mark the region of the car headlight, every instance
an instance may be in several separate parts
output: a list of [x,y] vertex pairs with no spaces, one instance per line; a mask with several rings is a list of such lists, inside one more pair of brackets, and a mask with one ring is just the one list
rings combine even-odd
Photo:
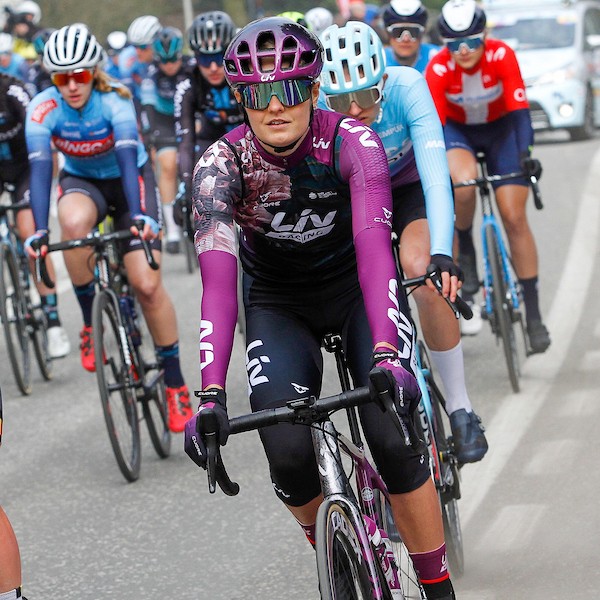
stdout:
[[527,85],[532,87],[538,85],[559,84],[576,77],[576,70],[572,65],[564,68],[559,69],[545,73],[538,77],[527,82]]

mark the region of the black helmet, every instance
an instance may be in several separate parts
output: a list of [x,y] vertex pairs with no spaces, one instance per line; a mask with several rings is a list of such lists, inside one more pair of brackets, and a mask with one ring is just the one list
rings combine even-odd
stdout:
[[236,32],[236,27],[231,18],[228,14],[222,11],[211,11],[199,14],[193,21],[188,31],[188,38],[189,44],[193,51],[203,53],[211,54],[224,52]]
[[166,26],[160,30],[152,44],[154,54],[157,59],[164,62],[176,61],[182,58],[183,42],[183,36],[181,31],[174,27]]
[[422,4],[420,0],[391,0],[390,4],[385,5],[382,12],[382,19],[386,28],[398,23],[405,23],[418,24],[425,28],[427,24],[428,14],[426,7]]
[[448,39],[470,36],[478,34],[484,31],[486,24],[486,16],[483,10],[476,4],[475,0],[449,0],[443,7],[438,20],[438,27],[441,38]]

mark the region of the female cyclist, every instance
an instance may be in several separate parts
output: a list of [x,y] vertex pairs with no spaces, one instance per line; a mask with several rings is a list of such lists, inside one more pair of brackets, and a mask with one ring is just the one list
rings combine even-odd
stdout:
[[[224,56],[227,78],[244,110],[246,123],[221,138],[206,151],[196,166],[193,184],[193,207],[196,229],[195,239],[202,279],[201,371],[203,390],[198,413],[186,424],[186,451],[199,466],[205,465],[205,453],[194,432],[206,406],[214,408],[219,420],[219,440],[224,445],[228,435],[225,381],[237,316],[235,222],[241,227],[240,252],[243,274],[251,410],[279,406],[291,398],[320,394],[323,362],[319,346],[324,333],[337,330],[341,334],[355,383],[365,385],[373,364],[388,368],[396,379],[397,399],[404,394],[399,410],[407,417],[419,401],[418,385],[411,371],[412,329],[405,315],[406,297],[398,288],[390,241],[392,204],[386,155],[378,135],[358,121],[316,108],[323,49],[317,37],[299,24],[275,17],[252,22],[237,34]],[[454,598],[445,562],[445,548],[439,503],[422,448],[404,445],[390,420],[373,404],[359,411],[371,452],[391,492],[394,513],[429,599]],[[259,432],[269,463],[274,490],[303,528],[309,540],[314,541],[316,512],[322,499],[309,429],[282,424]],[[399,337],[399,323],[407,333]]]
[[[61,194],[58,200],[58,216],[63,240],[84,237],[109,214],[113,217],[117,229],[130,229],[133,219],[144,220],[143,237],[151,242],[155,259],[160,263],[160,230],[161,216],[154,176],[145,150],[138,137],[135,112],[128,89],[109,78],[98,67],[103,51],[93,35],[83,25],[64,26],[51,35],[44,49],[44,65],[51,74],[54,86],[37,95],[28,108],[26,131],[32,178],[37,184],[31,189],[31,200],[37,231],[26,243],[30,254],[35,255],[30,243],[36,238],[42,241],[42,255],[48,242],[48,213],[52,167],[51,140],[65,156],[65,166],[59,177]],[[180,431],[191,414],[188,391],[180,369],[176,317],[173,305],[162,283],[160,272],[149,269],[138,239],[133,239],[125,250],[124,263],[165,369],[165,381],[169,406],[169,425],[172,431]],[[78,249],[65,253],[65,262],[83,314],[84,326],[81,332],[81,358],[83,367],[90,372],[95,370],[91,321],[92,305],[95,291],[93,274],[90,270],[90,249]]]
[[[394,207],[393,227],[400,240],[400,260],[406,277],[415,277],[423,274],[431,262],[437,265],[455,294],[458,287],[460,271],[452,261],[452,249],[454,211],[451,184],[443,140],[442,128],[424,78],[413,69],[402,67],[385,67],[384,48],[375,31],[365,23],[349,21],[342,29],[335,24],[324,32],[322,40],[326,52],[321,80],[321,105],[354,118],[371,127],[380,136],[385,148],[391,175]],[[478,415],[474,414],[466,388],[462,348],[458,322],[438,293],[428,287],[421,287],[414,291],[424,338],[446,389],[447,406],[458,460],[462,463],[481,461],[488,448]]]
[[423,73],[431,57],[437,53],[439,47],[430,43],[422,42],[426,32],[428,16],[427,8],[418,0],[393,0],[383,7],[381,16],[389,41],[389,46],[385,49],[387,66],[410,66]]
[[[446,46],[430,62],[426,72],[426,78],[443,125],[451,176],[454,182],[477,177],[477,152],[484,152],[490,173],[499,175],[520,171],[539,177],[541,170],[540,162],[530,157],[533,141],[533,132],[525,88],[514,51],[502,41],[485,38],[486,15],[474,0],[452,0],[444,5],[437,26]],[[529,341],[532,352],[542,353],[549,347],[551,340],[540,313],[538,295],[538,258],[535,240],[527,219],[526,206],[529,189],[523,178],[494,183],[496,201],[507,235],[516,272],[523,292]],[[476,203],[475,187],[456,189],[456,227],[459,245],[459,262],[465,273],[464,292],[471,295],[477,292],[479,285],[471,230]]]
[[177,144],[175,132],[174,99],[178,84],[191,76],[192,70],[189,57],[183,57],[183,35],[179,29],[172,27],[162,27],[152,45],[155,59],[141,83],[140,94],[142,131],[152,149],[162,205],[162,210],[166,228],[167,242],[166,248],[168,253],[177,253],[179,249],[180,231],[173,218],[173,201],[177,192]]
[[180,177],[185,186],[188,199],[191,193],[191,182],[193,167],[196,161],[213,142],[242,122],[243,118],[233,94],[226,81],[223,65],[223,55],[236,30],[234,23],[227,13],[220,11],[210,11],[198,15],[193,21],[188,31],[188,41],[196,59],[197,69],[193,70],[188,79],[179,83],[175,97],[175,106],[174,110],[179,147],[179,165]]
[[[26,113],[30,98],[22,82],[5,74],[0,74],[0,148],[0,192],[9,184],[12,203],[27,207],[16,212],[16,224],[19,236],[23,242],[36,231],[30,204],[30,173],[25,134]],[[58,295],[40,282],[36,282],[42,306],[48,322],[48,352],[50,357],[55,358],[66,356],[70,351],[70,343],[60,320],[57,307]],[[48,260],[48,270],[51,277],[55,277],[52,261]],[[29,262],[33,272],[33,259]]]

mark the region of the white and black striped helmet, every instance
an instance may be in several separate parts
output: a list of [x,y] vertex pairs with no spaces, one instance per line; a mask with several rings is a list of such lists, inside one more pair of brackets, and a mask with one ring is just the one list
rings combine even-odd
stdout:
[[127,31],[128,42],[134,46],[151,45],[162,27],[157,16],[145,15],[134,19],[130,25]]
[[94,36],[85,26],[78,24],[77,25],[65,26],[51,34],[44,47],[43,63],[45,68],[50,72],[67,71],[85,68],[93,68],[99,63],[102,57],[102,48]]

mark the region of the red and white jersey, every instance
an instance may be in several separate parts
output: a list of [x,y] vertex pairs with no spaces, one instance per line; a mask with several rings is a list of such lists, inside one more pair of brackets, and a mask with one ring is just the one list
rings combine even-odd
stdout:
[[447,119],[470,125],[492,122],[512,111],[529,108],[525,91],[525,87],[514,51],[502,41],[487,38],[482,58],[474,69],[466,70],[457,65],[447,47],[443,49],[431,59],[425,75],[441,120],[444,125]]

